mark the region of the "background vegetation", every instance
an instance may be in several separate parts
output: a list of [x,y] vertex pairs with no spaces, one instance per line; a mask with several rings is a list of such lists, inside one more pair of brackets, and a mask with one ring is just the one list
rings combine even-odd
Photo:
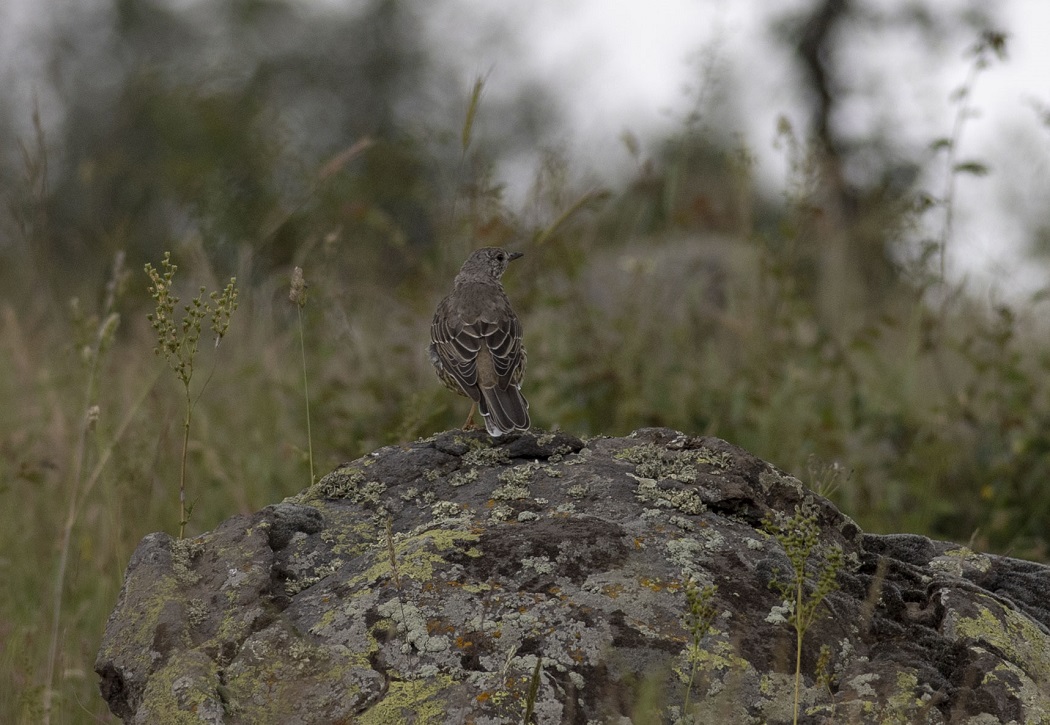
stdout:
[[[943,276],[955,178],[987,171],[957,154],[968,111],[965,92],[953,99],[959,121],[921,157],[902,161],[888,137],[846,142],[836,129],[830,48],[842,24],[866,22],[826,2],[779,25],[816,93],[811,127],[781,123],[777,139],[792,171],[779,195],[764,195],[752,175],[751,152],[713,122],[706,94],[673,138],[623,140],[637,164],[630,177],[583,183],[562,154],[546,151],[526,201],[510,205],[494,169],[524,148],[540,148],[554,119],[541,89],[490,101],[481,85],[466,88],[422,45],[409,4],[374,0],[353,13],[305,14],[290,2],[177,3],[139,1],[66,7],[47,46],[66,120],[59,133],[13,133],[34,108],[6,108],[0,127],[8,153],[0,170],[8,204],[0,225],[0,546],[0,720],[13,722],[112,720],[97,694],[93,658],[130,554],[146,532],[177,532],[185,392],[155,350],[145,263],[173,253],[176,291],[184,301],[237,277],[240,304],[219,347],[204,333],[193,379],[193,421],[187,457],[188,536],[291,495],[310,482],[297,308],[287,296],[293,266],[303,267],[310,297],[301,311],[317,473],[369,451],[459,425],[467,407],[438,384],[424,352],[431,312],[469,250],[489,243],[526,251],[504,280],[525,325],[530,364],[525,385],[536,426],[615,436],[649,424],[720,436],[796,474],[872,532],[914,532],[1040,560],[1050,558],[1050,352],[1045,295],[1015,303],[978,297]],[[951,34],[926,17],[920,29],[969,48],[973,83],[987,64],[1003,61],[1005,39],[975,17]],[[946,169],[941,188],[922,188],[916,180],[931,167]],[[845,180],[860,158],[865,182]]]

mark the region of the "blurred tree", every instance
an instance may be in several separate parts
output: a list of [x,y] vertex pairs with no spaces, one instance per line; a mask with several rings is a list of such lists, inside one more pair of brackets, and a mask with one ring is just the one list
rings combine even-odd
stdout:
[[[428,243],[431,205],[419,182],[428,174],[427,149],[403,141],[403,128],[427,114],[429,99],[454,97],[451,74],[430,62],[412,5],[394,0],[371,0],[349,9],[307,7],[289,0],[245,0],[176,4],[158,0],[118,0],[66,6],[50,15],[50,82],[65,112],[60,131],[39,150],[49,155],[48,181],[35,196],[17,197],[14,211],[18,217],[46,220],[47,227],[30,231],[37,270],[86,276],[91,266],[101,267],[116,248],[128,249],[131,262],[153,259],[185,240],[199,239],[213,260],[229,264],[235,250],[249,243],[267,266],[287,263],[308,236],[323,236],[340,227],[345,235],[366,228],[369,241]],[[320,166],[367,136],[387,141],[347,157],[342,164],[319,175]]]
[[903,146],[904,140],[883,130],[860,137],[846,128],[841,110],[852,99],[870,92],[858,81],[857,57],[849,49],[863,34],[878,33],[885,39],[887,49],[914,38],[931,50],[969,44],[993,25],[989,9],[973,3],[947,8],[922,0],[875,8],[848,0],[816,0],[802,10],[773,20],[775,35],[792,50],[800,66],[802,83],[811,107],[807,140],[812,144],[816,174],[811,211],[813,215],[810,262],[820,269],[818,289],[825,293],[824,309],[835,310],[843,303],[853,302],[864,306],[893,293],[898,272],[900,222],[906,222],[916,180],[928,156]]

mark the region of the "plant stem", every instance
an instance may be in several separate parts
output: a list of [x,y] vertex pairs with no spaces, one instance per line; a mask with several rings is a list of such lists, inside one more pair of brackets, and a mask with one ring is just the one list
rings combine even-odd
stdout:
[[193,409],[188,380],[185,386],[186,398],[186,413],[184,421],[184,436],[181,460],[180,483],[179,497],[180,505],[180,516],[179,539],[184,539],[185,527],[188,522],[188,518],[186,510],[186,502],[185,487],[189,437]]
[[[69,506],[61,534],[59,559],[52,598],[52,618],[47,667],[43,696],[44,724],[48,725],[51,720],[54,674],[57,657],[65,578],[68,565],[72,532],[78,517],[80,504],[94,488],[117,443],[121,439],[140,408],[160,377],[159,370],[129,409],[115,432],[112,440],[101,453],[91,474],[81,487],[87,432],[89,425],[86,420],[76,454],[74,473],[74,489],[69,501]],[[90,382],[88,388],[93,388],[94,383]],[[90,377],[94,378],[94,366]]]
[[310,411],[310,395],[309,397],[304,335],[301,308],[301,305],[296,305],[298,315],[301,351],[301,357],[303,370],[304,388],[304,393],[306,409],[306,421],[308,437],[308,450],[310,474],[310,485],[314,484],[314,466],[312,446],[311,418]]
[[946,283],[946,263],[947,249],[953,230],[956,183],[958,172],[956,168],[958,147],[961,141],[964,125],[970,117],[971,110],[968,101],[981,68],[980,64],[974,63],[970,68],[962,87],[965,91],[960,102],[954,118],[947,152],[945,178],[945,190],[943,201],[945,210],[939,244],[939,258],[938,277],[941,284]]
[[81,432],[75,455],[73,479],[73,490],[69,500],[69,505],[61,536],[59,561],[55,579],[52,601],[52,624],[43,697],[44,721],[45,725],[49,725],[50,721],[54,676],[59,638],[65,577],[68,564],[71,536],[78,512],[78,501],[81,483],[87,436],[91,423],[87,420],[96,367],[92,364],[89,382],[88,405],[84,407]]
[[793,725],[798,725],[801,676],[801,663],[802,643],[806,624],[801,621],[803,601],[803,583],[804,569],[802,574],[797,575],[795,622],[796,622],[796,658],[794,700],[794,710]]

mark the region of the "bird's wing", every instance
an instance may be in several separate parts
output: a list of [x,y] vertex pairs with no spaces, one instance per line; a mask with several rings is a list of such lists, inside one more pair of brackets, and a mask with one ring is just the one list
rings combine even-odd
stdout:
[[432,355],[444,371],[454,379],[465,393],[477,386],[477,374],[476,361],[477,353],[480,348],[480,341],[455,322],[447,317],[440,319],[436,315],[431,327],[432,344],[431,349]]
[[505,389],[512,384],[519,384],[524,371],[525,353],[522,343],[522,328],[519,320],[508,305],[506,312],[498,322],[488,323],[483,338],[490,352],[500,389]]
[[495,314],[484,314],[473,319],[465,319],[453,309],[438,310],[431,325],[432,351],[442,366],[459,384],[464,391],[474,397],[469,391],[480,384],[478,373],[478,355],[483,346],[488,349],[496,376],[495,384],[504,390],[510,385],[519,384],[524,367],[525,353],[522,344],[522,328],[519,320],[507,304],[498,306]]

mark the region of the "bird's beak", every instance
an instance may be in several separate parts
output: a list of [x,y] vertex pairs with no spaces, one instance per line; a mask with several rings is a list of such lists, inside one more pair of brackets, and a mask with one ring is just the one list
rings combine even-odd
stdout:
[[521,252],[511,252],[508,257],[508,261],[512,261],[521,257],[525,254]]

